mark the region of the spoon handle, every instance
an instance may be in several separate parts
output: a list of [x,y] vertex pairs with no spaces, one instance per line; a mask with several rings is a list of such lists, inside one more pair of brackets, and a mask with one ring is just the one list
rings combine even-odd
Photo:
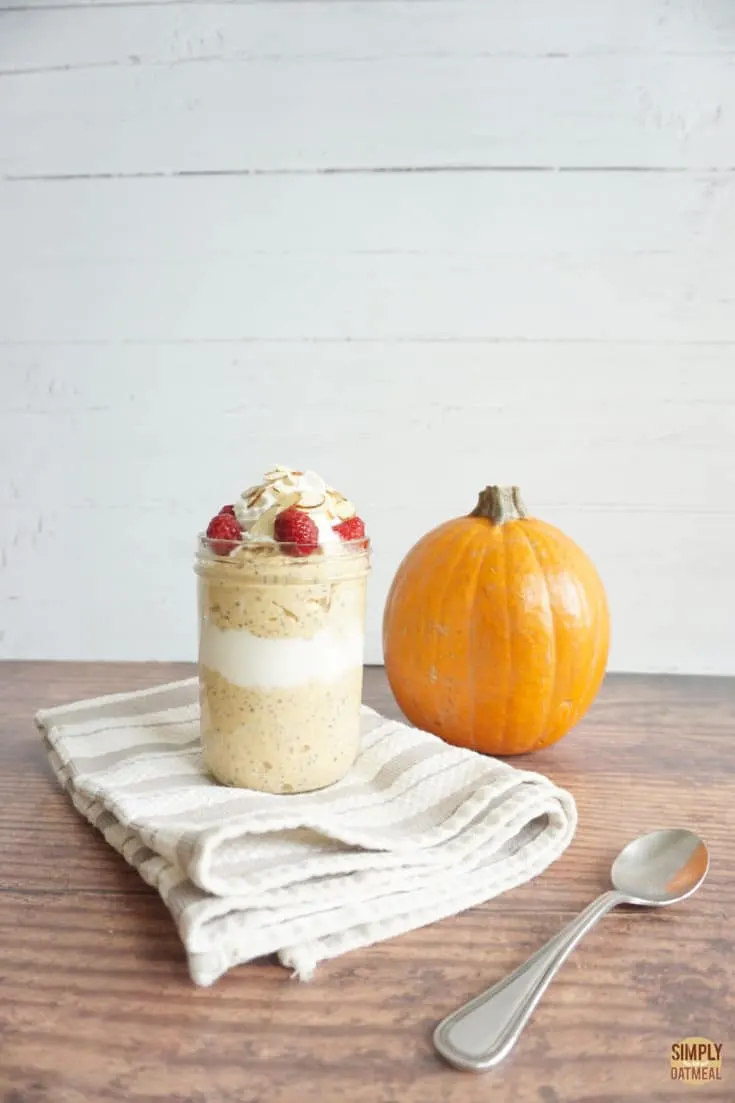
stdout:
[[627,900],[625,894],[612,890],[601,895],[515,971],[444,1019],[434,1031],[434,1045],[441,1055],[455,1067],[473,1071],[484,1071],[501,1061],[511,1050],[554,975],[583,936],[610,909]]

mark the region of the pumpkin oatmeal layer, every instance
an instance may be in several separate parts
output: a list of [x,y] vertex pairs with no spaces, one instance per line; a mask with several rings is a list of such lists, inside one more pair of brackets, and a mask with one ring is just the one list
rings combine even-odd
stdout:
[[362,666],[356,667],[331,683],[312,680],[293,687],[245,688],[232,683],[215,671],[200,664],[201,723],[205,765],[221,783],[276,793],[299,792],[322,788],[341,778],[355,761],[359,746],[359,716],[362,688]]
[[198,567],[200,590],[200,614],[221,629],[245,629],[254,635],[265,638],[310,638],[327,627],[337,634],[345,634],[363,617],[368,563],[367,553],[357,556],[315,555],[306,560],[294,559],[267,549],[252,550],[244,546],[227,559],[200,563]]

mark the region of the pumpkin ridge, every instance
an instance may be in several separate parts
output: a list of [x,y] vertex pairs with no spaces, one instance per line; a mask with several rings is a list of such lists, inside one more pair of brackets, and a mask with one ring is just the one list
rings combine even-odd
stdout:
[[468,651],[470,658],[468,677],[471,693],[471,720],[470,749],[477,752],[477,670],[476,625],[478,616],[477,597],[486,562],[491,545],[486,543],[479,558],[479,566],[475,577],[472,598],[469,608],[468,641]]
[[[447,567],[444,586],[442,590],[442,596],[439,607],[439,615],[434,619],[438,623],[445,624],[446,610],[453,588],[452,582],[454,574],[464,557],[475,536],[476,530],[468,526],[467,531],[461,535],[453,549],[455,554],[451,557],[451,566]],[[443,639],[435,632],[432,650],[432,667],[438,669],[441,665],[439,661],[439,651]]]
[[[508,551],[506,539],[506,525],[498,526],[501,535],[500,546],[502,550],[503,560],[504,590],[505,600],[504,604],[506,628],[506,638],[508,642],[508,652],[505,665],[510,673],[511,668],[513,649],[512,635],[513,631],[513,626],[508,605],[509,572]],[[500,750],[496,753],[505,754],[504,745],[509,716],[509,701],[511,688],[509,676],[504,687],[505,691],[503,696],[504,708],[502,724],[499,728],[499,744]]]
[[[386,604],[386,608],[400,604],[404,599],[404,588],[412,586],[406,570],[406,557],[404,557],[397,570]],[[445,522],[425,534],[416,545],[414,549],[418,562],[422,564],[437,542],[441,540],[443,530],[450,522]],[[422,599],[428,602],[432,581],[431,572],[424,570],[421,575],[423,586],[421,592]]]
[[[399,567],[386,603],[386,612],[392,616],[392,611],[403,606],[407,600],[432,613],[431,596],[436,582],[431,571],[425,568],[427,556],[430,561],[436,545],[441,547],[445,531],[452,524],[451,520],[437,526],[420,539],[414,550],[416,557],[416,564],[420,569],[421,588],[415,598],[412,592],[413,583],[411,574],[405,557]],[[419,727],[426,727],[426,713],[433,714],[434,708],[433,687],[424,685],[421,690],[424,703],[424,717],[416,710],[414,702],[403,697],[398,703],[409,721]],[[394,660],[393,649],[386,639],[384,631],[384,652],[388,652],[386,659],[386,669],[391,670],[395,661],[398,668],[403,672],[400,676],[401,682],[405,682],[406,659],[401,658]],[[427,669],[431,670],[431,664],[436,664],[436,652],[433,651],[431,661]],[[415,669],[413,659],[408,659],[409,666]],[[401,651],[406,645],[404,640],[400,645]]]
[[[587,694],[592,675],[592,665],[589,661],[584,665],[590,673],[585,684],[585,689],[583,693],[573,695],[576,699],[565,723],[565,727],[570,731],[579,722],[589,706]],[[581,601],[589,608],[591,604],[587,588],[578,577],[574,577],[574,584]],[[538,745],[539,749],[547,745],[549,741],[549,732],[540,739]],[[577,679],[573,677],[572,682],[576,684]]]
[[[596,695],[603,677],[609,651],[609,608],[604,587],[600,581],[595,608],[596,618],[607,624],[607,631],[596,636],[593,654],[593,659],[590,663],[588,677],[585,689],[585,696],[589,695],[586,708],[589,708]],[[601,661],[603,666],[602,678],[597,672]],[[593,684],[597,679],[597,686]],[[592,685],[592,692],[589,691]]]
[[[575,571],[571,576],[580,601],[590,611],[592,622],[606,626],[605,630],[594,634],[590,651],[580,663],[579,656],[574,655],[571,666],[571,676],[567,675],[568,689],[572,708],[562,723],[562,735],[576,726],[588,711],[599,689],[609,648],[609,611],[602,581],[593,563],[572,538],[541,519],[533,519],[533,532],[545,543],[560,546],[566,554],[568,549],[580,557]],[[541,749],[558,741],[559,718],[557,717],[544,737],[539,739],[532,749]],[[585,675],[581,690],[578,683],[583,671]],[[580,562],[584,569],[580,575]],[[600,673],[600,662],[604,667]]]
[[542,745],[545,738],[549,717],[556,708],[558,691],[558,634],[557,619],[546,572],[541,563],[536,546],[527,527],[523,525],[518,525],[528,544],[539,572],[543,579],[553,630],[551,638],[553,649],[552,661],[553,665],[553,678],[551,690],[548,696],[542,722],[538,725],[542,734],[536,744],[530,749],[534,749],[538,746]]

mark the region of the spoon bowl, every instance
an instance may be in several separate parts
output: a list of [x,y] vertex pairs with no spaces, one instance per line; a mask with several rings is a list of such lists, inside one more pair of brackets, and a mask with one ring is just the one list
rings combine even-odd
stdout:
[[613,863],[611,878],[614,887],[627,898],[628,903],[644,906],[663,906],[680,901],[691,895],[700,886],[708,871],[709,858],[706,846],[696,834],[686,829],[666,829],[652,832],[633,840],[622,850]]

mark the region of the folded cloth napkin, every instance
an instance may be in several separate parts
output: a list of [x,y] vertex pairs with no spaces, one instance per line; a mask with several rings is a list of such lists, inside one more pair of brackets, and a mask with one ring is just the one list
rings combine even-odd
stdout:
[[319,962],[427,924],[490,899],[540,874],[569,844],[577,824],[573,797],[544,777],[448,744],[429,734],[362,708],[362,748],[355,766],[341,782],[315,793],[281,796],[221,786],[204,773],[200,751],[197,679],[193,678],[144,691],[113,695],[38,712],[36,721],[45,738],[54,772],[76,807],[161,895],[173,916],[187,952],[191,977],[199,985],[210,985],[234,965],[273,952],[302,979],[308,979]]

